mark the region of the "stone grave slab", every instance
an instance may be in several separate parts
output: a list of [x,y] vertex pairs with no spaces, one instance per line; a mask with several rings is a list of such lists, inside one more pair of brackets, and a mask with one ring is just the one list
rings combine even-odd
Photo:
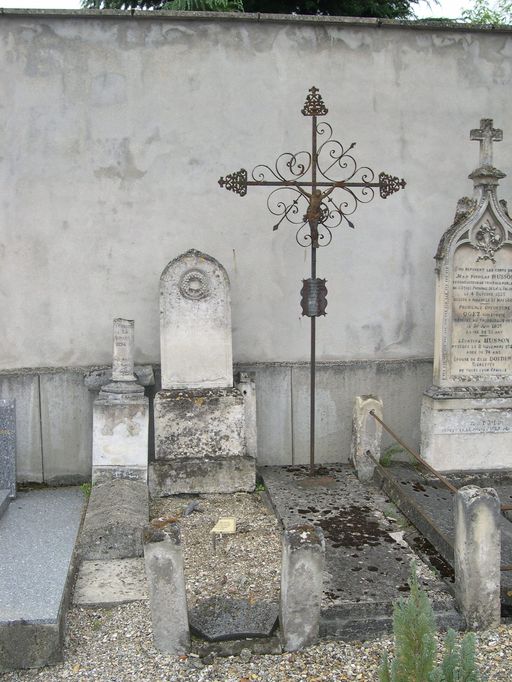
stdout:
[[[392,499],[402,512],[440,554],[449,565],[453,568],[454,556],[454,540],[455,534],[453,508],[453,495],[443,484],[429,474],[424,474],[418,468],[403,464],[393,464],[390,468],[378,467],[376,471],[376,477],[385,493]],[[463,472],[455,474],[447,474],[446,478],[457,488],[469,485],[494,488],[503,504],[512,504],[512,472],[493,471],[483,472]],[[501,564],[512,564],[512,522],[503,514],[501,520],[502,549]],[[503,571],[501,578],[501,594],[502,604],[508,607],[512,607],[512,572]]]
[[85,607],[109,607],[140,600],[148,601],[148,593],[143,558],[127,558],[127,559],[92,561],[84,561],[79,570],[73,597],[73,603]]
[[[324,478],[326,485],[300,485],[308,476],[308,469],[302,466],[282,467],[263,467],[259,469],[272,504],[285,528],[307,522],[323,529],[326,548],[320,635],[348,640],[361,638],[365,639],[391,630],[393,603],[408,592],[408,581],[411,561],[419,559],[403,539],[403,533],[396,521],[387,517],[388,500],[372,485],[360,483],[351,465],[326,465],[317,468],[318,479]],[[431,598],[438,622],[443,627],[461,627],[461,620],[445,584],[419,562],[420,582]]]
[[142,529],[149,521],[149,498],[147,485],[141,481],[125,479],[116,479],[93,485],[85,518],[80,536],[80,556],[82,560],[98,560],[132,558],[143,555]]
[[11,502],[8,513],[0,519],[0,535],[2,542],[0,561],[0,671],[49,665],[62,660],[64,623],[73,576],[73,552],[82,514],[84,500],[82,491],[78,488],[60,488],[19,492],[16,500]]
[[245,638],[269,637],[276,623],[279,613],[279,604],[270,602],[258,602],[252,603],[245,599],[233,599],[222,596],[216,596],[199,603],[189,614],[190,627],[200,636],[209,641],[235,640]]
[[0,516],[5,505],[6,492],[9,498],[16,498],[16,400],[0,400]]

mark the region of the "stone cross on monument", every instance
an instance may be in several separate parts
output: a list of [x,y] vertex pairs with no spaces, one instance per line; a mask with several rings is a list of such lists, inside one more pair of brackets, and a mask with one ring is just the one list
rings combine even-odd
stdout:
[[473,141],[480,141],[480,160],[479,158],[480,167],[487,166],[493,166],[493,141],[503,141],[503,131],[500,129],[493,129],[493,119],[481,119],[479,129],[472,129],[470,132],[470,139]]
[[355,141],[346,147],[333,138],[333,130],[327,122],[317,120],[329,113],[317,87],[311,87],[301,111],[302,115],[311,119],[311,150],[280,154],[273,167],[261,164],[254,168],[249,179],[247,171],[243,168],[220,179],[218,185],[241,196],[246,196],[249,185],[273,188],[266,202],[270,211],[281,219],[272,227],[276,231],[284,221],[297,225],[296,241],[300,246],[311,247],[311,277],[302,281],[302,314],[311,318],[310,368],[310,475],[314,476],[315,460],[315,398],[316,352],[316,317],[324,315],[327,304],[326,280],[316,276],[316,253],[318,248],[330,244],[332,237],[332,229],[341,225],[354,226],[348,216],[354,213],[360,203],[372,201],[376,188],[383,199],[405,187],[405,180],[381,172],[376,179],[375,172],[368,167],[360,167],[350,152],[355,147]]

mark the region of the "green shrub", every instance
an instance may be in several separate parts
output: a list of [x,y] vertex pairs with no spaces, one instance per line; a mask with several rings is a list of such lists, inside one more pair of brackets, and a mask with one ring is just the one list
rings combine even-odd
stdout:
[[409,582],[410,594],[406,600],[402,599],[395,603],[393,617],[393,629],[395,641],[395,658],[390,662],[384,654],[379,672],[380,682],[481,682],[481,678],[475,666],[475,637],[473,633],[466,634],[459,646],[456,640],[456,634],[452,629],[447,632],[445,643],[445,651],[441,664],[435,667],[436,651],[436,628],[433,610],[427,595],[419,586],[415,566],[413,565]]

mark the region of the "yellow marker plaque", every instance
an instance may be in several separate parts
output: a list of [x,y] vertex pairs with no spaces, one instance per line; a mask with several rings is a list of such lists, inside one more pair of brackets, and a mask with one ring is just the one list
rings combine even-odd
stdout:
[[214,527],[211,531],[212,534],[234,534],[236,531],[236,519],[233,517],[220,517]]

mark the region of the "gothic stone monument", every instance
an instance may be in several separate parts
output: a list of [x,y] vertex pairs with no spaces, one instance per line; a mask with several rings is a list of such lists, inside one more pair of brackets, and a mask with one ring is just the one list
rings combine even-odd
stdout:
[[144,388],[138,384],[134,371],[134,321],[118,318],[113,321],[113,350],[112,381],[102,387],[93,407],[93,445],[92,478],[93,484],[119,478],[147,481],[149,407],[149,401],[144,395]]
[[223,266],[213,258],[195,250],[190,250],[169,263],[161,275],[160,285],[162,390],[156,395],[154,405],[155,431],[155,461],[150,467],[149,482],[152,495],[249,491],[255,487],[255,458],[247,452],[244,396],[233,384],[230,291],[229,279]]
[[424,395],[421,414],[422,456],[438,470],[470,470],[512,468],[512,224],[505,203],[497,198],[498,181],[506,175],[493,166],[492,142],[502,140],[502,131],[493,129],[491,119],[482,119],[479,129],[471,130],[471,140],[480,140],[480,166],[469,176],[474,182],[474,199],[464,198],[459,201],[454,223],[442,236],[436,256],[437,285],[434,372],[434,384]]

